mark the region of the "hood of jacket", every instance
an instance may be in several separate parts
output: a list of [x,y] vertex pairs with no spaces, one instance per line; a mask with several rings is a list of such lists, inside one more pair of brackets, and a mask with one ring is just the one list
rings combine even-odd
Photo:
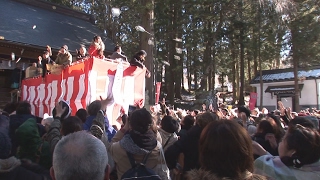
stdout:
[[[189,171],[186,174],[186,179],[189,180],[231,180],[231,178],[225,177],[219,177],[213,173],[209,171],[203,170],[205,169],[201,169],[195,170],[196,169]],[[263,176],[250,173],[251,172],[247,171],[243,173],[242,180],[266,180],[267,178]]]
[[21,164],[20,160],[13,156],[7,159],[0,159],[0,173],[6,173],[11,171],[21,165]]
[[41,139],[38,131],[38,127],[35,119],[31,118],[24,122],[16,131],[16,133],[15,133],[18,140],[20,146],[18,154],[20,158],[28,158],[33,161],[34,161],[34,157],[37,152],[38,148],[38,147],[41,143]]

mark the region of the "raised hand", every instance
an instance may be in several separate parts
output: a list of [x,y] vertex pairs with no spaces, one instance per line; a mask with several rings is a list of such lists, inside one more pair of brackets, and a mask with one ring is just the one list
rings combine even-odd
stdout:
[[62,102],[60,101],[61,102],[57,102],[55,105],[56,112],[55,117],[61,117],[64,112],[66,111],[66,107],[63,108],[62,106]]

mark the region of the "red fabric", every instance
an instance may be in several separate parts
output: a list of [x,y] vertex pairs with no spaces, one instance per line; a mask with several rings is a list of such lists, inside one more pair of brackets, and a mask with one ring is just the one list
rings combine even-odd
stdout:
[[94,44],[91,44],[89,48],[89,55],[92,56],[98,57],[100,54],[99,55],[99,50],[97,48]]
[[[90,58],[82,62],[78,62],[64,69],[60,75],[48,74],[43,82],[41,77],[26,79],[22,81],[21,99],[29,101],[32,107],[32,114],[42,117],[44,113],[51,114],[54,104],[61,99],[69,102],[72,110],[72,115],[74,115],[78,109],[85,108],[90,103],[95,100],[99,100],[101,95],[104,99],[108,96],[112,95],[111,89],[113,81],[111,81],[114,76],[117,69],[117,63],[110,62],[95,58]],[[143,102],[144,98],[144,88],[145,74],[146,70],[132,66],[124,65],[123,82],[121,93],[128,94],[128,97],[132,97],[132,102],[125,102],[133,105],[136,101]],[[112,105],[111,109],[116,107],[116,105]],[[113,117],[109,113],[108,118]]]

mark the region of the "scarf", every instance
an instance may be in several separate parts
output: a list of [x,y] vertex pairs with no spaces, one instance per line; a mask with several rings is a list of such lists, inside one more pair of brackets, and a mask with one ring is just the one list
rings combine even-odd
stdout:
[[122,138],[119,143],[120,143],[120,146],[130,153],[132,154],[136,154],[143,155],[148,153],[154,149],[157,145],[157,140],[155,135],[153,131],[152,130],[148,130],[146,133],[142,134],[139,133],[135,131],[131,131]]

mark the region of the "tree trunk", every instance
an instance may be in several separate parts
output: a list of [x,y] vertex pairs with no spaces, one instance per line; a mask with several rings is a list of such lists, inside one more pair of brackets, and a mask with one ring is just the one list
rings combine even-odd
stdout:
[[241,105],[245,105],[244,96],[245,79],[244,64],[244,41],[244,25],[242,25],[240,31],[240,49],[240,86],[239,103],[238,103],[241,107]]
[[264,108],[263,107],[263,92],[264,94],[263,87],[263,83],[262,72],[262,68],[261,51],[261,9],[259,5],[258,18],[258,31],[259,29],[258,36],[258,40],[257,38],[258,44],[258,52],[259,66],[260,86],[260,109]]
[[[143,48],[147,53],[147,55],[145,63],[146,68],[151,72],[151,76],[150,78],[146,78],[146,89],[148,92],[149,100],[150,101],[145,103],[154,104],[155,97],[154,88],[155,84],[154,83],[154,67],[153,46],[150,46],[148,43],[150,36],[149,34],[142,32],[140,38],[141,36],[141,42],[140,46],[142,50]],[[153,12],[154,4],[154,0],[142,0],[142,7],[149,7],[147,8],[143,8],[143,10],[141,14],[141,23],[142,27],[144,27],[146,31],[151,32],[149,33],[154,34],[153,22],[154,16],[154,10]]]
[[296,28],[297,24],[296,26],[295,22],[292,22],[291,27],[292,45],[292,52],[293,62],[294,80],[295,91],[294,98],[295,96],[293,111],[299,112],[300,110],[300,105],[299,101],[300,97],[299,80],[298,74],[299,62],[299,56],[297,51],[299,47],[298,48],[298,43],[296,38],[297,38],[299,32],[298,31]]

